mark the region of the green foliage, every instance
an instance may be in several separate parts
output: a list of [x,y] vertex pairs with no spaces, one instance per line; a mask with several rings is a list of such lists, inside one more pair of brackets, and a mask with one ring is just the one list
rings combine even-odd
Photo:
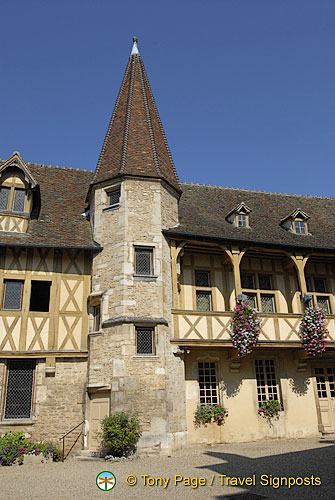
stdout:
[[281,405],[279,401],[274,399],[270,399],[263,401],[258,411],[259,415],[265,418],[271,419],[272,418],[278,418],[279,416],[279,411],[281,411]]
[[57,447],[50,443],[31,443],[25,439],[23,432],[8,432],[1,437],[0,438],[0,464],[5,466],[14,464],[17,460],[18,464],[22,464],[24,459],[24,454],[32,454],[37,455],[42,454],[47,458],[52,457],[53,461],[61,461],[61,453]]
[[214,422],[218,425],[224,424],[225,420],[228,416],[228,411],[223,406],[217,405],[198,405],[194,415],[194,421],[195,427],[199,427],[202,425],[206,426],[208,423]]
[[105,418],[102,422],[102,433],[98,433],[102,439],[105,446],[111,450],[112,455],[116,457],[127,456],[135,450],[136,444],[142,433],[141,434],[140,424],[137,415],[133,414],[130,412],[119,412]]
[[28,444],[26,440],[23,432],[8,432],[0,437],[0,464],[4,466],[11,465],[18,461],[19,464],[22,464],[24,455],[26,451]]

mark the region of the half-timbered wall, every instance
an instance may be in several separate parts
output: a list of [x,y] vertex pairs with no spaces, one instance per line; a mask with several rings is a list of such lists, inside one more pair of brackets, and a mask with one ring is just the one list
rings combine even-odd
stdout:
[[[0,295],[1,299],[0,318],[0,350],[6,353],[41,351],[87,351],[88,318],[87,309],[87,300],[90,290],[90,256],[83,251],[79,250],[68,250],[40,249],[12,247],[13,248],[0,248]],[[30,299],[33,280],[51,282],[49,312],[30,311]],[[4,288],[5,280],[19,280],[23,281],[22,301],[20,310],[4,310]]]

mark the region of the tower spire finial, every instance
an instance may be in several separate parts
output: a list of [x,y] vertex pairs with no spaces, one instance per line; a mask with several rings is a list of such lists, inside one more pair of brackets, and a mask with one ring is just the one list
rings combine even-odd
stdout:
[[138,38],[137,37],[133,37],[133,45],[131,53],[131,55],[139,55],[139,52],[137,44],[138,40]]

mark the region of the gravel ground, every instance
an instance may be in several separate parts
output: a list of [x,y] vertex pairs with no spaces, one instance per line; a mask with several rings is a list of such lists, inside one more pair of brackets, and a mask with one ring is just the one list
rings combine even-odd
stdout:
[[[293,440],[273,440],[249,443],[226,444],[211,446],[194,447],[174,453],[172,457],[148,457],[126,462],[109,463],[104,461],[82,461],[75,459],[69,459],[64,463],[59,463],[5,467],[0,467],[0,500],[18,500],[24,498],[56,500],[88,499],[92,500],[109,496],[116,499],[215,499],[254,500],[267,498],[272,499],[306,499],[333,499],[335,488],[334,479],[335,475],[334,444],[321,442],[317,438]],[[270,485],[260,484],[273,481],[276,486],[277,477],[307,478],[311,481],[312,474],[314,478],[320,478],[321,485],[282,486],[275,488]],[[112,471],[116,477],[116,487],[107,492],[101,491],[96,487],[96,477],[102,471]],[[240,478],[241,482],[250,476],[256,485],[231,486],[221,485],[221,481],[227,481],[223,475]],[[156,480],[147,478],[169,478],[168,486],[143,484]],[[192,488],[187,478],[204,478],[202,482],[207,484]],[[136,476],[136,485],[130,487],[125,480],[130,475]],[[176,474],[178,480],[183,476],[183,481],[174,482]]]

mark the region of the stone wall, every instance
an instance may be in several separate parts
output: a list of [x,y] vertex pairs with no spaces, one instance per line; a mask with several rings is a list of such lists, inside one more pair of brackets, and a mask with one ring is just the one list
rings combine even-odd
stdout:
[[[31,422],[25,420],[23,425],[19,420],[8,422],[1,420],[0,425],[0,434],[11,431],[24,431],[31,440],[52,442],[61,447],[60,438],[78,424],[84,420],[84,403],[87,369],[87,360],[78,358],[57,358],[55,376],[47,376],[45,359],[37,359],[36,364]],[[6,365],[6,360],[2,360],[0,367],[2,401],[4,401],[5,393],[5,384],[4,377]],[[80,427],[66,439],[66,451],[81,431]],[[82,437],[77,442],[76,448],[80,448],[82,444]]]
[[[183,440],[186,427],[184,385],[184,362],[174,355],[170,340],[173,334],[171,313],[172,299],[171,263],[169,244],[162,233],[162,228],[176,225],[178,212],[177,199],[160,181],[127,179],[121,183],[120,206],[114,209],[107,209],[107,191],[111,184],[95,190],[94,225],[94,237],[105,249],[94,258],[92,288],[94,292],[103,291],[102,308],[102,321],[106,322],[100,335],[90,335],[88,387],[90,391],[108,386],[111,392],[111,411],[130,410],[138,412],[144,433],[141,442],[142,448],[164,452],[179,446]],[[140,326],[139,319],[144,317],[150,319],[164,321],[155,325],[155,353],[151,355],[136,355],[135,327]],[[153,247],[153,277],[136,277],[135,272],[135,246]],[[114,326],[108,326],[108,320],[122,317],[130,319],[130,323],[121,322]],[[89,407],[86,414],[89,421]]]

